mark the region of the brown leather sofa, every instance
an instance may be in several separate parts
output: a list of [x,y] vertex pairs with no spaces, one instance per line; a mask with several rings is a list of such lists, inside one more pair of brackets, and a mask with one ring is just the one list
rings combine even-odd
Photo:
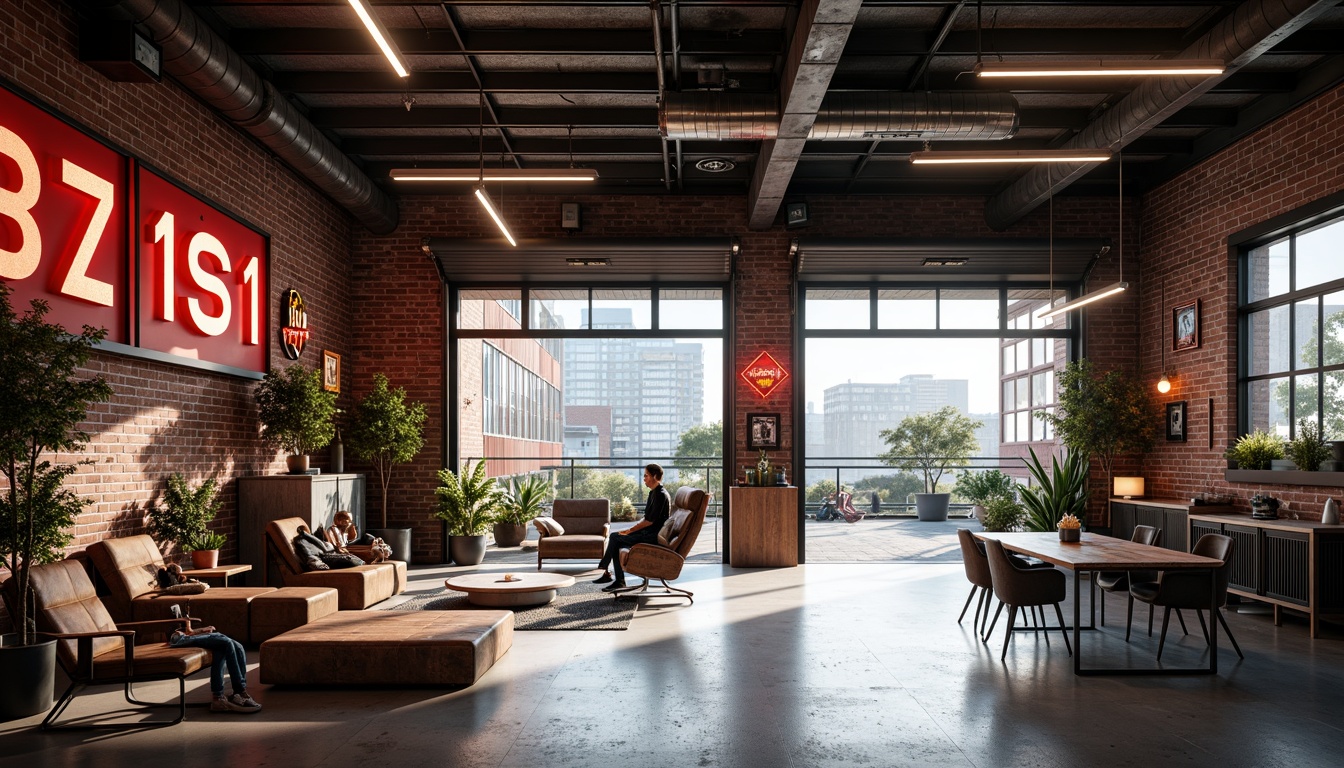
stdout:
[[282,519],[269,522],[266,529],[266,579],[268,584],[270,568],[276,567],[286,587],[328,587],[338,590],[340,610],[361,610],[404,591],[407,581],[407,563],[399,560],[390,560],[382,563],[362,565],[343,569],[304,571],[292,543],[300,531],[309,531],[306,524],[300,517]]
[[[678,578],[704,523],[710,496],[705,491],[687,486],[678,489],[674,496],[668,522],[660,532],[658,544],[641,543],[620,552],[622,566],[627,573],[643,579],[643,585],[615,593],[617,597],[644,597],[663,596],[684,597],[693,603],[693,592],[673,587],[666,582]],[[663,592],[648,592],[649,579],[657,579],[662,584]]]
[[606,499],[555,499],[551,518],[563,528],[564,533],[560,535],[548,535],[542,530],[538,544],[538,571],[542,568],[542,559],[588,559],[599,560],[603,556],[610,530],[610,501]]
[[189,606],[191,617],[201,619],[200,624],[214,626],[221,632],[241,641],[250,639],[250,602],[254,597],[276,591],[269,587],[242,587],[212,588],[203,593],[194,595],[166,595],[157,591],[156,572],[165,565],[156,543],[146,534],[97,541],[87,548],[88,557],[109,592],[104,603],[116,623],[170,619],[173,605]]

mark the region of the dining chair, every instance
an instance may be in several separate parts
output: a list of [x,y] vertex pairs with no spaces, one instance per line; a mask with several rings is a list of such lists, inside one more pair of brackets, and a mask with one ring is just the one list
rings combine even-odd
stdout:
[[1005,660],[1019,608],[1053,605],[1058,619],[1060,631],[1071,656],[1072,652],[1068,638],[1060,605],[1066,595],[1066,580],[1064,574],[1054,569],[1022,568],[1014,564],[999,541],[990,539],[984,542],[991,573],[994,593],[1001,603],[996,613],[993,624],[997,624],[997,617],[1005,604],[1010,608],[1001,660]]
[[[1094,584],[1106,593],[1124,593],[1128,600],[1126,641],[1129,641],[1134,598],[1129,593],[1129,588],[1132,582],[1149,582],[1157,580],[1157,572],[1153,570],[1141,571],[1104,571],[1097,574]],[[1159,546],[1162,532],[1154,526],[1136,525],[1129,541],[1152,546]],[[1100,623],[1105,627],[1105,593],[1101,600]],[[1150,604],[1150,628],[1149,633],[1151,636],[1152,609]]]
[[959,528],[957,534],[961,549],[966,577],[972,586],[966,602],[958,618],[958,624],[962,622],[972,599],[979,593],[976,612],[973,618],[973,627],[979,626],[979,632],[983,634],[989,611],[989,604],[992,587],[992,578],[987,558],[983,549],[983,544],[979,543],[969,529]]
[[1224,629],[1239,658],[1244,656],[1220,609],[1226,605],[1229,574],[1235,543],[1228,535],[1202,534],[1191,553],[1217,559],[1223,564],[1212,572],[1216,593],[1211,590],[1210,573],[1180,570],[1160,572],[1156,581],[1137,582],[1132,584],[1129,591],[1134,598],[1153,605],[1164,607],[1164,617],[1156,660],[1161,661],[1171,610],[1187,608],[1196,610],[1207,644],[1209,640],[1208,628],[1204,620],[1202,610],[1207,608]]

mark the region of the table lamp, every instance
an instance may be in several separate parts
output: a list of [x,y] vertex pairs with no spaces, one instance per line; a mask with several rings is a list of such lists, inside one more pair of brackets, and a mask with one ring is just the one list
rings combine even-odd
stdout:
[[1140,477],[1125,477],[1117,476],[1113,478],[1113,495],[1127,499],[1135,498],[1144,496],[1144,478]]

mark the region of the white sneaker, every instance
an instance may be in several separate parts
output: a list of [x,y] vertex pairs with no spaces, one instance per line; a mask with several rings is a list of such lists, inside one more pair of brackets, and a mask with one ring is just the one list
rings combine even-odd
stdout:
[[226,706],[231,711],[237,712],[252,713],[260,711],[262,706],[247,694],[239,694],[235,693],[226,700]]
[[221,695],[214,698],[213,699],[210,705],[210,711],[215,712],[227,712],[232,711],[229,704],[229,700],[225,696]]

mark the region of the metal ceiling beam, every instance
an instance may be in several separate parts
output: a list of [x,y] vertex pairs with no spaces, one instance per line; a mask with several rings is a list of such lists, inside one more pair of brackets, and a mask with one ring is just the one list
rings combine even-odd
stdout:
[[781,119],[776,139],[763,141],[746,201],[749,227],[758,231],[771,226],[787,191],[792,174],[845,47],[863,0],[803,0],[783,66],[781,81]]
[[[1222,60],[1233,73],[1336,5],[1338,0],[1246,0],[1202,37],[1184,50],[1177,58]],[[1105,147],[1117,151],[1182,110],[1223,79],[1224,75],[1206,78],[1187,78],[1177,77],[1148,80],[1072,138],[1060,148]],[[1079,164],[1053,169],[1049,175],[1045,169],[1033,169],[989,201],[986,208],[986,221],[994,229],[1004,229],[1091,170],[1097,164]]]
[[[390,33],[401,53],[408,56],[468,54],[479,55],[628,55],[646,57],[651,55],[647,30],[601,29],[541,29],[463,30],[461,42],[447,29],[392,29]],[[266,28],[233,29],[229,40],[243,55],[382,55],[364,29]],[[745,56],[778,55],[783,47],[783,34],[778,30],[746,30],[740,32],[682,30],[682,55]]]
[[[362,72],[308,71],[280,71],[273,75],[273,82],[283,91],[289,93],[475,93],[479,88],[470,73],[465,71],[432,71],[412,72],[410,77],[403,80],[392,73],[381,70]],[[557,93],[568,94],[601,93],[654,94],[657,90],[656,77],[653,72],[591,72],[513,71],[513,72],[481,72],[486,93]],[[764,72],[733,72],[732,77],[743,92],[759,92],[775,89],[774,75]],[[695,89],[692,72],[692,83],[688,89]],[[675,77],[669,86],[677,85]]]
[[[349,137],[340,142],[341,149],[348,154],[394,156],[477,156],[479,149],[476,137],[443,137],[414,136],[410,137]],[[574,138],[572,154],[583,157],[635,155],[642,154],[661,155],[660,139],[654,135],[647,138],[616,138],[612,137]],[[738,141],[716,141],[712,142],[685,142],[686,154],[691,157],[756,155],[756,142]],[[568,156],[570,148],[567,138],[544,138],[512,137],[513,151],[521,155],[541,155]],[[500,153],[503,148],[497,137],[487,136],[484,144],[487,155]]]

